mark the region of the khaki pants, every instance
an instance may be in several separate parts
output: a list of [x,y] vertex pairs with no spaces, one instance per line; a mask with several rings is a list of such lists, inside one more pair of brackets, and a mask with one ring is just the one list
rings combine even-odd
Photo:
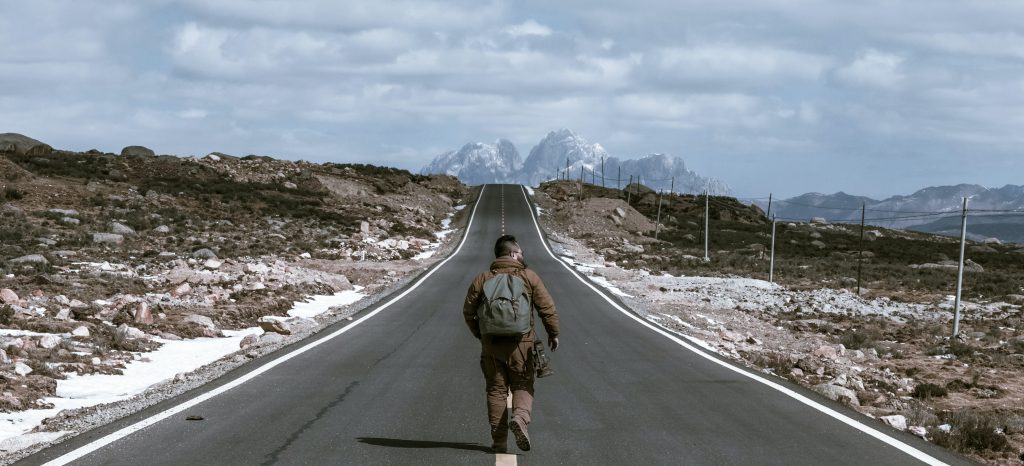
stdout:
[[492,439],[496,444],[507,444],[508,428],[507,396],[511,390],[513,407],[512,416],[518,417],[526,424],[530,424],[534,391],[535,372],[532,351],[533,339],[520,340],[520,337],[490,337],[485,336],[482,340],[481,366],[486,382],[486,396]]

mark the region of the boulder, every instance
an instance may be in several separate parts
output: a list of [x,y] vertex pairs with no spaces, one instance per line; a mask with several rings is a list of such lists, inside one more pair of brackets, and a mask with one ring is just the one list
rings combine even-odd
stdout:
[[61,222],[62,222],[69,225],[78,225],[80,224],[80,220],[76,218],[68,217],[65,217],[61,218]]
[[176,287],[171,291],[171,295],[175,297],[180,297],[189,294],[192,290],[191,286],[187,283],[182,283]]
[[368,235],[370,232],[370,226],[369,222],[365,221],[360,221],[359,227],[360,233],[364,235]]
[[886,424],[898,430],[903,431],[907,431],[907,421],[904,415],[890,415],[888,416],[881,416],[880,419]]
[[825,218],[821,217],[813,217],[809,220],[811,224],[818,224],[823,225],[828,224],[828,222]]
[[857,406],[859,406],[859,401],[856,394],[853,390],[843,387],[831,384],[820,384],[813,387],[813,390],[825,396],[830,399]]
[[620,207],[616,207],[613,212],[617,217],[621,219],[625,218],[626,212]]
[[154,323],[154,317],[151,311],[147,302],[139,302],[134,313],[134,322],[139,323],[150,325]]
[[147,334],[141,330],[127,325],[128,324],[122,324],[114,331],[119,335],[127,339],[136,339],[143,338],[147,337]]
[[127,236],[135,235],[136,231],[132,228],[128,226],[118,222],[110,222],[109,226],[111,233]]
[[152,150],[143,146],[128,146],[123,148],[121,152],[121,156],[136,156],[155,157],[156,153]]
[[826,244],[823,242],[819,240],[815,240],[810,243],[810,244],[815,247],[819,249],[823,249],[826,248]]
[[58,214],[65,217],[76,217],[80,215],[78,211],[73,209],[63,209],[51,208],[46,211],[50,213]]
[[89,337],[91,333],[90,332],[88,327],[84,326],[79,326],[71,331],[72,336],[83,337]]
[[218,256],[211,249],[207,248],[202,248],[197,250],[192,253],[192,257],[199,259],[216,259]]
[[1002,244],[1002,242],[999,238],[989,237],[991,238],[987,238],[982,242],[985,244],[993,244],[998,245]]
[[262,334],[259,338],[259,343],[264,344],[270,344],[277,343],[283,341],[284,336],[278,333],[272,332]]
[[27,365],[21,362],[16,362],[14,369],[15,373],[23,377],[33,372],[33,370]]
[[121,234],[105,233],[93,233],[93,243],[110,244],[121,244],[124,242],[124,238]]
[[182,319],[186,322],[194,323],[210,329],[216,329],[216,325],[210,317],[202,315],[196,314],[191,314]]
[[218,269],[223,265],[222,261],[215,259],[207,259],[203,264],[204,267],[208,269],[214,270]]
[[52,349],[59,345],[61,341],[60,336],[56,335],[45,335],[39,338],[38,346],[45,349]]
[[4,289],[0,289],[0,303],[5,304],[15,304],[19,302],[19,298],[17,294],[12,290],[7,288],[2,288]]
[[835,347],[828,345],[823,345],[813,351],[812,355],[818,356],[822,358],[832,360],[836,359],[839,355],[839,353]]
[[240,341],[239,345],[241,349],[245,349],[255,344],[259,341],[259,336],[251,334],[246,336]]
[[973,272],[980,273],[986,270],[979,264],[969,259],[964,261],[964,272]]
[[52,147],[39,141],[17,133],[2,133],[0,136],[0,153],[13,153],[31,156],[45,156],[50,155],[53,151]]
[[257,322],[261,329],[268,333],[276,333],[284,335],[291,335],[292,331],[291,327],[288,323],[269,316],[260,317]]
[[10,364],[11,360],[7,353],[4,349],[0,349],[0,364]]
[[48,264],[49,262],[44,256],[37,254],[32,254],[19,257],[9,260],[10,263],[21,264]]
[[291,182],[284,182],[282,186],[287,189],[293,189],[291,190],[297,189],[297,185],[295,183]]
[[70,308],[61,308],[55,315],[54,319],[62,321],[67,321],[72,320],[72,312]]
[[165,234],[170,232],[170,228],[166,225],[159,225],[152,230],[154,233]]

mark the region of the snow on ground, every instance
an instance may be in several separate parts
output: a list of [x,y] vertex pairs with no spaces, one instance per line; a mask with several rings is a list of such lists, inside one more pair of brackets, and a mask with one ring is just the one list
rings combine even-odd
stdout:
[[[430,243],[428,249],[416,255],[411,259],[416,260],[424,260],[433,256],[446,237],[455,230],[450,227],[454,216],[454,211],[453,213],[449,213],[447,217],[441,221],[442,230],[434,233],[434,234],[438,241]],[[467,205],[460,205],[454,206],[454,210],[458,211],[463,210]]]
[[359,286],[354,286],[354,289],[342,291],[332,295],[317,295],[308,297],[306,301],[295,301],[292,309],[288,311],[288,315],[292,317],[298,317],[311,318],[324,312],[329,308],[335,306],[342,306],[351,304],[361,299],[366,295],[360,291],[365,287]]
[[532,196],[534,196],[534,191],[532,187],[524,185],[524,187],[529,195]]
[[[122,375],[98,374],[83,375],[69,374],[67,379],[57,381],[56,397],[48,397],[43,400],[54,405],[52,409],[42,409],[0,414],[0,449],[9,451],[36,442],[53,440],[57,434],[49,433],[41,436],[36,434],[24,435],[30,430],[41,424],[43,420],[58,414],[61,410],[74,409],[125,400],[144,391],[153,385],[172,378],[177,374],[190,372],[238,350],[240,342],[246,335],[258,335],[264,333],[258,326],[239,330],[222,330],[226,338],[198,338],[178,341],[155,339],[163,345],[155,351],[135,354],[135,360],[126,365]],[[347,290],[331,295],[317,295],[309,297],[307,301],[296,301],[288,316],[310,318],[323,313],[332,307],[352,304],[364,297],[363,287],[357,286],[352,290]],[[37,336],[48,334],[16,330],[0,329],[0,334],[19,336]]]
[[182,372],[189,372],[238,350],[240,341],[247,335],[262,332],[258,327],[237,331],[224,331],[226,338],[201,338],[177,341],[156,339],[163,344],[157,351],[136,354],[138,359],[126,365],[122,375],[91,374],[82,376],[69,374],[67,379],[57,381],[56,397],[48,397],[43,400],[54,405],[51,409],[30,410],[3,414],[0,418],[0,442],[7,444],[6,440],[25,433],[41,424],[44,419],[54,416],[62,410],[80,408],[127,399],[143,391],[154,384],[169,379]]

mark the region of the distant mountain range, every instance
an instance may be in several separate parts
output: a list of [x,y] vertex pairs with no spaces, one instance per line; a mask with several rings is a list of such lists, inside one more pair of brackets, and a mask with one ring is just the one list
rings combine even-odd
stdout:
[[599,144],[589,142],[569,129],[549,132],[530,152],[523,162],[515,146],[507,139],[499,139],[493,144],[479,142],[466,144],[460,150],[442,153],[421,170],[422,174],[444,173],[455,176],[467,184],[500,183],[513,183],[538,186],[541,182],[554,179],[568,172],[570,179],[578,179],[582,174],[588,181],[609,186],[625,186],[632,179],[654,189],[673,190],[678,193],[697,193],[708,189],[712,194],[727,195],[731,193],[729,186],[719,180],[703,177],[687,169],[682,158],[659,153],[650,154],[637,159],[623,160],[612,156]]
[[[1024,243],[1024,186],[1008,185],[1001,188],[987,188],[978,185],[962,184],[953,186],[928,187],[906,196],[895,196],[882,200],[840,192],[833,194],[810,193],[787,199],[772,201],[771,214],[780,218],[807,221],[814,217],[821,217],[833,222],[860,222],[862,205],[867,224],[957,236],[960,234],[961,214],[964,196],[968,198],[968,237],[977,240],[994,237],[1004,241]],[[768,209],[767,201],[761,200],[754,202],[763,209]]]

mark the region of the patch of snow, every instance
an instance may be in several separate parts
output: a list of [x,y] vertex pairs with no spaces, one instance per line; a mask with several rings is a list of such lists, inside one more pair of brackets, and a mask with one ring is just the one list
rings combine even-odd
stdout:
[[351,290],[347,290],[336,293],[332,295],[320,295],[310,296],[307,301],[297,301],[293,303],[293,307],[289,310],[287,314],[292,317],[301,317],[310,318],[323,313],[333,306],[341,306],[351,304],[365,297],[365,294],[360,291],[365,287],[360,286],[356,286]]
[[534,191],[532,187],[524,185],[525,189],[530,196],[532,196],[534,195]]
[[44,419],[54,416],[62,410],[73,409],[124,400],[140,393],[152,385],[172,378],[179,373],[192,371],[238,350],[240,341],[247,335],[261,333],[259,326],[239,331],[224,331],[226,338],[199,338],[177,341],[156,339],[163,346],[127,364],[122,375],[102,374],[78,375],[69,373],[67,380],[57,380],[56,397],[48,397],[43,400],[53,404],[53,408],[0,414],[0,442],[24,434],[42,423]]
[[611,284],[606,278],[598,276],[591,276],[590,279],[599,285],[607,289],[617,296],[626,297],[634,297],[626,293],[617,287]]
[[0,329],[0,336],[13,336],[17,337],[26,336],[44,336],[48,335],[69,336],[69,334],[59,334],[43,333],[23,330],[11,329]]
[[684,327],[692,329],[697,328],[692,325],[682,320],[682,319],[675,315],[673,315],[661,313],[661,315],[662,315],[670,319]]

